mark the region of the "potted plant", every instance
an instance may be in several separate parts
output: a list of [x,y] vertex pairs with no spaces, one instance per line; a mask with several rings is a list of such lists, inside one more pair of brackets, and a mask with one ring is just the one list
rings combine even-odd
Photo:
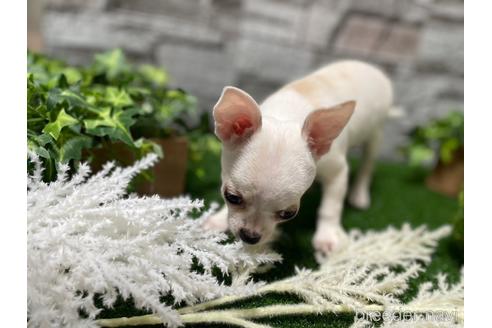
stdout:
[[464,175],[464,117],[463,112],[451,112],[444,118],[433,120],[426,125],[415,128],[410,134],[410,141],[404,150],[409,162],[413,166],[432,166],[432,173],[426,178],[426,185],[433,190],[451,196],[457,196],[463,187]]
[[56,171],[54,166],[57,161],[77,165],[81,159],[89,160],[93,168],[98,169],[107,160],[112,159],[127,165],[149,152],[156,152],[163,158],[150,172],[146,172],[137,179],[136,189],[141,193],[155,193],[165,196],[174,196],[183,192],[185,182],[187,155],[187,146],[186,135],[196,120],[196,99],[181,89],[172,89],[167,86],[167,75],[165,71],[150,65],[133,66],[129,64],[121,50],[118,49],[96,55],[93,62],[85,67],[71,67],[58,60],[54,60],[38,54],[28,53],[28,146],[42,157],[48,166],[44,178],[49,181],[55,179]]

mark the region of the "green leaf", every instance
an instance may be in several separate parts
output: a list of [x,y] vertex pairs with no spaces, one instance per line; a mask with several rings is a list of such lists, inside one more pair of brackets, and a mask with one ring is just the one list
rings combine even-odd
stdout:
[[103,73],[111,80],[115,79],[119,75],[125,73],[129,71],[129,66],[126,61],[126,59],[121,49],[114,49],[114,50],[99,54],[95,56],[95,68],[99,73]]
[[140,87],[132,87],[134,86],[126,88],[126,89],[129,94],[134,97],[140,97],[152,95],[152,94],[151,90],[146,88]]
[[132,105],[133,103],[132,99],[130,97],[127,92],[123,90],[119,90],[118,88],[114,87],[108,87],[107,89],[106,87],[105,99],[107,102],[115,107],[123,107]]
[[440,159],[441,159],[443,163],[448,164],[453,160],[453,156],[455,151],[459,148],[460,144],[459,140],[455,138],[451,139],[449,139],[443,142],[440,148]]
[[165,86],[168,80],[168,76],[166,72],[164,70],[151,65],[142,65],[139,67],[139,71],[145,79],[149,81],[155,85],[161,87]]
[[49,152],[43,147],[36,147],[34,150],[36,154],[40,156],[41,157],[48,159],[50,156]]
[[68,80],[64,74],[61,74],[58,79],[58,87],[64,89],[68,88],[69,86]]
[[115,126],[111,116],[111,107],[102,107],[98,113],[99,118],[97,119],[88,119],[84,120],[84,124],[86,128],[86,129],[91,130],[101,126],[111,127]]
[[88,104],[84,98],[79,94],[69,89],[68,89],[61,91],[60,96],[62,99],[66,99],[69,103],[71,106],[84,107],[88,107]]
[[60,149],[59,154],[61,162],[67,162],[73,159],[79,161],[81,158],[83,148],[90,148],[92,144],[92,138],[88,136],[80,135],[82,136],[77,136],[72,138],[65,142],[63,146]]
[[55,121],[46,125],[42,131],[42,132],[50,134],[55,140],[57,140],[59,136],[62,129],[67,126],[74,125],[79,123],[78,120],[66,113],[64,109],[62,109],[59,113]]
[[430,148],[426,146],[420,145],[414,145],[410,150],[409,158],[410,162],[410,164],[415,166],[417,165],[421,165],[426,163],[430,163],[434,158],[434,151]]
[[117,138],[133,146],[133,139],[128,128],[136,122],[132,117],[136,114],[136,110],[117,110],[113,112],[113,117],[118,133],[122,135]]
[[88,130],[99,126],[113,126],[113,123],[111,119],[111,107],[102,107],[98,113],[99,119],[90,119],[84,120],[84,124]]
[[49,161],[50,163],[47,168],[47,172],[44,173],[47,174],[48,180],[48,181],[53,179],[55,178],[57,173],[56,170],[56,163],[60,161],[59,158],[59,149],[55,144],[51,144],[52,147],[49,148],[48,151],[50,155],[49,157]]
[[28,140],[28,148],[32,151],[38,155],[43,158],[49,159],[50,155],[47,149],[43,147],[38,145],[35,141],[31,140]]
[[53,142],[53,139],[51,135],[44,133],[35,138],[36,141],[39,145],[44,146],[49,143]]
[[84,120],[84,123],[88,133],[99,136],[108,136],[113,140],[120,140],[129,145],[134,146],[133,139],[129,131],[129,128],[135,121],[132,116],[136,114],[136,109],[121,110],[123,109],[116,109],[112,111],[110,107],[105,107],[99,114],[99,119]]
[[135,140],[135,145],[140,151],[140,157],[142,157],[147,154],[151,152],[155,153],[161,158],[165,157],[164,156],[163,151],[161,146],[156,143],[143,138],[141,138],[136,141]]
[[67,80],[69,84],[73,84],[83,79],[82,73],[78,70],[74,68],[70,67],[67,67],[63,69],[62,72],[66,77]]
[[70,89],[66,89],[62,90],[58,88],[53,88],[48,93],[47,106],[50,111],[56,109],[56,106],[65,102],[71,108],[77,107],[78,108],[85,108],[90,109],[94,112],[94,108],[85,100],[83,96],[76,92]]

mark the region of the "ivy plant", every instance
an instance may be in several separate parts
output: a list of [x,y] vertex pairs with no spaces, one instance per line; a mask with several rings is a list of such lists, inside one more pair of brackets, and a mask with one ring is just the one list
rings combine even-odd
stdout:
[[28,147],[37,153],[45,162],[45,180],[50,181],[55,178],[55,162],[61,162],[76,165],[86,153],[90,153],[91,149],[113,142],[121,142],[139,158],[151,151],[162,155],[161,149],[149,139],[166,137],[186,134],[197,120],[196,99],[183,90],[167,87],[168,75],[164,70],[150,65],[130,65],[120,48],[94,56],[93,62],[83,67],[74,67],[39,54],[28,53],[27,96],[27,137]]
[[440,160],[443,164],[447,164],[451,162],[456,151],[463,147],[464,143],[464,117],[463,112],[458,111],[454,111],[442,118],[434,120],[423,126],[416,127],[410,134],[409,144],[404,148],[404,152],[410,164],[414,166],[418,166],[435,163]]

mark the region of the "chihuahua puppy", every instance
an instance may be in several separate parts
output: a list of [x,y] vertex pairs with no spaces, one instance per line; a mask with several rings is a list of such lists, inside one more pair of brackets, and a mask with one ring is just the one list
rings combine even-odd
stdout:
[[317,226],[313,239],[313,248],[326,255],[341,245],[345,237],[341,222],[343,206],[348,187],[349,167],[347,161],[347,152],[353,145],[364,145],[362,163],[348,198],[351,205],[363,209],[370,206],[370,185],[373,166],[380,141],[384,122],[392,106],[392,85],[388,78],[377,68],[359,61],[344,61],[331,64],[303,78],[288,84],[269,97],[260,105],[246,92],[234,87],[225,87],[213,110],[215,133],[223,145],[221,162],[222,192],[226,206],[203,223],[206,229],[229,230],[247,244],[261,244],[270,241],[278,224],[294,218],[299,210],[301,197],[317,178],[322,186],[322,201],[318,211]]

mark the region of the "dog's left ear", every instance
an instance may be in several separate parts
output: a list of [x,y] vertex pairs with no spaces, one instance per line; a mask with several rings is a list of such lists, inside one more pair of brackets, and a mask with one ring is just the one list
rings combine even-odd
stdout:
[[237,88],[228,86],[224,88],[221,96],[213,110],[213,115],[215,122],[215,133],[222,142],[228,144],[239,144],[246,140],[261,127],[261,115],[258,104],[255,101],[249,94]]
[[339,135],[348,122],[354,110],[356,103],[355,101],[348,101],[332,107],[324,109],[319,109],[311,112],[305,120],[302,130],[302,134],[307,143],[310,150],[316,160],[328,152],[334,139]]

